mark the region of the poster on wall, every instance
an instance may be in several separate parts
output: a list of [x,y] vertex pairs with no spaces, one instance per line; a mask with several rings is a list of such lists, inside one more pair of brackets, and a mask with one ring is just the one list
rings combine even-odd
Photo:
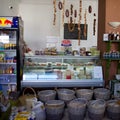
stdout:
[[[74,29],[73,27],[71,31],[69,28],[69,24],[67,23],[65,23],[64,26],[64,39],[67,39],[78,40],[78,24],[74,24]],[[85,24],[80,24],[80,28],[81,30],[80,35],[80,39],[83,40],[87,40],[87,30],[88,26],[87,23],[85,27]]]

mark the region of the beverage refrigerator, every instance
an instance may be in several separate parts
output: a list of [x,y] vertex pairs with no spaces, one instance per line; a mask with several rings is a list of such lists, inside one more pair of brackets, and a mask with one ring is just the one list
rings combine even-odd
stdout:
[[8,96],[8,92],[10,92],[19,91],[21,87],[20,82],[21,84],[22,75],[23,59],[22,48],[23,48],[22,44],[23,38],[23,22],[21,18],[22,17],[14,16],[0,16],[0,89],[6,97],[7,94]]

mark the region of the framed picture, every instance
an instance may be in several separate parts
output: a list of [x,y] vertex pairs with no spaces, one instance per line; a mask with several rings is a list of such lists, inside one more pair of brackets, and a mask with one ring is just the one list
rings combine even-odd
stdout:
[[[64,25],[64,39],[69,39],[78,40],[78,24],[73,24],[74,26],[75,27],[71,29],[74,29],[70,31],[69,29],[69,25],[70,24],[66,23]],[[86,30],[85,28],[85,24],[80,24],[80,28],[81,30],[80,35],[80,39],[83,40],[87,40],[87,32],[88,26],[86,23]]]

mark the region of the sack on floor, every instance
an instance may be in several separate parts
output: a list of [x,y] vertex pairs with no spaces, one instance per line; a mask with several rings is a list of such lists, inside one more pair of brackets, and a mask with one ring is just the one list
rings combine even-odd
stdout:
[[35,114],[36,118],[36,120],[46,120],[46,116],[44,104],[40,101],[36,102],[33,106],[32,110]]

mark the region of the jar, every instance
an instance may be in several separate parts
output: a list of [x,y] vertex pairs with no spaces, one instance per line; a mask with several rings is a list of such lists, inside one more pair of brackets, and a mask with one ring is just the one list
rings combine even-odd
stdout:
[[90,51],[86,51],[86,56],[91,56],[91,52]]

